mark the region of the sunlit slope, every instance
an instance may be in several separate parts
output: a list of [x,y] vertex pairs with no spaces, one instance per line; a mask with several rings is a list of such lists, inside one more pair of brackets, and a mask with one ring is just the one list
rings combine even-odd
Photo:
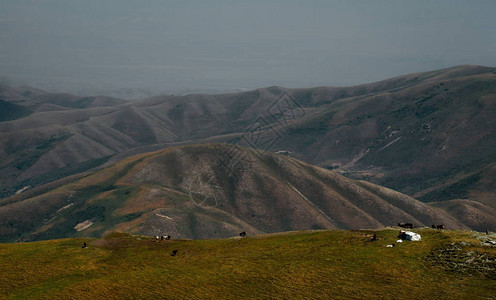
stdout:
[[[155,241],[151,238],[121,234],[113,234],[103,240],[71,239],[15,244],[0,244],[0,294],[2,298],[59,299],[159,298],[176,299],[193,298],[210,299],[233,298],[326,298],[341,299],[362,298],[429,299],[484,299],[493,297],[496,286],[495,248],[482,245],[472,232],[443,232],[427,229],[419,231],[423,241],[397,243],[396,230],[377,231],[379,241],[369,242],[374,231],[338,231],[298,232],[240,239]],[[80,246],[85,240],[89,246],[84,249]],[[177,250],[177,256],[171,256],[172,250]],[[392,243],[396,243],[395,248],[386,248]]]

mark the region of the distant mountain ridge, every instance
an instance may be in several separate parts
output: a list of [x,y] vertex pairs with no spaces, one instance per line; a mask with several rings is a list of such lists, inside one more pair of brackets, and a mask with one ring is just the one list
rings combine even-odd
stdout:
[[[496,193],[493,188],[496,138],[496,68],[477,66],[459,66],[452,68],[397,77],[374,83],[342,88],[326,87],[295,89],[272,87],[240,93],[212,95],[160,96],[134,102],[105,97],[78,97],[65,94],[47,94],[42,91],[25,87],[14,89],[3,86],[0,90],[0,99],[6,103],[24,107],[31,113],[17,119],[0,122],[0,189],[2,197],[10,196],[27,186],[35,186],[100,166],[108,161],[116,162],[127,156],[182,144],[216,142],[225,142],[251,146],[242,136],[262,118],[265,132],[278,131],[269,147],[260,147],[272,151],[287,151],[291,156],[327,168],[336,169],[350,178],[363,179],[398,190],[427,202],[437,202],[458,199],[475,200],[491,208],[496,209]],[[282,95],[288,95],[303,112],[284,122],[274,116],[270,109]]]

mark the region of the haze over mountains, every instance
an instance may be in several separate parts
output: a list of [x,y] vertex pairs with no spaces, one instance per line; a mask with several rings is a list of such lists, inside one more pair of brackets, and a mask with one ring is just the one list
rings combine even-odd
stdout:
[[[279,87],[263,88],[248,92],[218,95],[157,96],[140,101],[131,101],[108,97],[79,97],[66,94],[51,94],[28,87],[15,88],[2,86],[0,93],[0,188],[3,199],[23,189],[29,197],[29,187],[36,187],[60,178],[116,162],[131,155],[183,144],[218,142],[234,143],[274,151],[281,151],[300,160],[339,172],[351,178],[362,179],[394,189],[445,210],[459,220],[452,225],[481,229],[496,224],[496,190],[494,186],[496,172],[496,68],[477,66],[459,66],[453,68],[401,76],[374,83],[350,87],[323,87],[307,89],[290,89]],[[266,138],[264,142],[246,140],[247,134],[253,134],[253,129]],[[376,220],[355,225],[359,226],[388,225]],[[290,115],[280,110],[280,103],[291,106]],[[373,220],[378,217],[366,210],[365,214]],[[279,223],[269,230],[286,229]],[[9,203],[17,201],[18,196],[3,200]],[[248,222],[254,232],[263,230]],[[333,228],[324,222],[317,225],[326,228]],[[287,229],[300,228],[292,224]],[[420,223],[429,225],[426,219]],[[354,228],[349,224],[343,228]]]

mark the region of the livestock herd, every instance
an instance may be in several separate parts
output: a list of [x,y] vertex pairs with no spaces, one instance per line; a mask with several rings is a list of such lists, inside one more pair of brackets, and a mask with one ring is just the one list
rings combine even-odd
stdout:
[[[414,227],[413,223],[398,223],[397,226],[400,227],[408,229],[413,229]],[[435,225],[433,224],[431,227],[434,229],[446,229],[445,225],[441,224]]]
[[[414,227],[413,223],[397,223],[398,227],[406,228],[409,229],[413,229]],[[162,241],[167,240],[171,240],[171,236],[169,235],[164,235],[160,236],[155,236],[155,240],[157,241],[161,240]],[[432,225],[433,230],[434,229],[446,229],[445,225],[441,224],[437,225]],[[242,238],[246,237],[247,235],[245,231],[242,232],[238,235]],[[171,254],[171,256],[175,256],[177,254],[178,250],[173,250]],[[373,241],[377,240],[377,237],[375,233],[371,240]],[[82,248],[86,248],[88,243],[84,242],[82,246]]]

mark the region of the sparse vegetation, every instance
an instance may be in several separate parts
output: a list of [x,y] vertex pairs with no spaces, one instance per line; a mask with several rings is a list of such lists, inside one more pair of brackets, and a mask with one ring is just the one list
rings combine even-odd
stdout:
[[[125,101],[102,97],[79,97],[66,94],[49,94],[38,91],[33,94],[18,95],[16,89],[5,93],[19,99],[25,97],[30,109],[36,109],[37,105],[47,105],[49,110],[37,111],[22,120],[1,123],[16,130],[0,134],[0,144],[10,156],[0,166],[0,197],[5,197],[28,185],[35,187],[47,182],[44,178],[56,179],[62,177],[40,175],[36,162],[43,166],[45,174],[54,172],[61,176],[88,170],[112,155],[123,152],[122,156],[158,149],[159,145],[177,143],[203,143],[211,141],[238,142],[241,136],[259,116],[283,133],[270,150],[287,149],[292,152],[292,156],[317,165],[336,166],[348,176],[357,179],[363,179],[398,190],[409,195],[430,195],[423,198],[429,201],[439,201],[438,195],[449,200],[462,197],[484,202],[495,194],[476,193],[479,189],[477,181],[455,185],[455,190],[445,187],[457,178],[475,172],[484,172],[494,161],[494,130],[492,122],[495,90],[493,68],[474,66],[459,66],[452,68],[418,74],[412,74],[360,86],[337,88],[328,87],[295,89],[272,87],[247,92],[221,95],[196,95],[155,97],[132,105],[123,105]],[[278,128],[268,109],[284,91],[290,94],[307,112],[285,128]],[[72,134],[71,138],[50,143],[51,136],[59,134],[62,129]],[[47,149],[52,149],[64,157],[53,157]],[[45,146],[39,139],[49,141]]]
[[[439,221],[451,228],[467,228],[461,223],[451,218],[441,210],[435,210],[408,196],[371,184],[367,184],[349,179],[331,171],[313,166],[289,157],[242,147],[237,148],[243,155],[227,155],[220,160],[219,153],[227,153],[231,146],[224,144],[204,144],[175,147],[135,156],[86,176],[31,196],[18,199],[0,207],[0,241],[13,242],[21,238],[26,241],[83,236],[99,237],[105,232],[119,230],[134,233],[153,235],[164,233],[185,238],[220,238],[234,235],[242,231],[253,234],[320,228],[339,228],[346,229],[375,228],[407,221],[426,226]],[[240,164],[244,172],[234,175],[224,164],[231,165],[233,161]]]
[[[401,243],[392,248],[385,248],[386,244],[395,243],[397,230],[385,230],[378,232],[379,241],[371,242],[370,238],[375,231],[336,231],[294,232],[267,236],[216,240],[187,240],[155,241],[151,238],[113,233],[103,240],[73,239],[14,244],[0,244],[0,269],[5,270],[0,277],[0,294],[7,299],[20,298],[163,298],[172,299],[195,298],[209,299],[230,298],[330,298],[339,299],[362,298],[437,299],[489,298],[493,296],[496,285],[494,265],[486,274],[475,272],[452,272],[443,267],[448,261],[432,261],[432,255],[450,249],[452,243],[460,245],[460,253],[465,255],[474,251],[494,262],[496,251],[495,247],[484,247],[467,232],[443,232],[426,229],[420,231],[423,241]],[[80,247],[84,241],[88,242],[88,248]],[[178,250],[176,256],[171,256],[171,250]]]

